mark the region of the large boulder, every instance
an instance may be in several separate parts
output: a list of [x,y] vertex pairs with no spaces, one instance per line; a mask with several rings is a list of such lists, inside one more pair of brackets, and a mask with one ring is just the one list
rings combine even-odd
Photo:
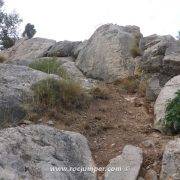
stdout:
[[166,112],[166,109],[168,102],[174,98],[175,98],[176,94],[177,91],[180,90],[180,75],[178,76],[176,76],[167,82],[163,88],[162,88],[158,97],[156,101],[154,106],[155,120],[154,124],[155,128],[161,130],[159,131],[163,131],[165,130],[164,125],[164,120]]
[[63,57],[74,56],[74,50],[82,43],[79,41],[75,42],[67,41],[62,41],[55,43],[55,44],[46,51],[45,51],[43,55],[46,56],[55,57],[53,56],[59,57]]
[[179,180],[180,178],[180,138],[178,138],[177,140],[171,141],[166,145],[165,150],[163,155],[162,166],[160,177],[160,180]]
[[[147,79],[147,87],[146,96],[148,100],[155,101],[158,95],[160,90],[165,84],[165,83],[173,77],[180,74],[180,45],[179,41],[176,41],[172,36],[168,35],[164,36],[152,35],[151,36],[145,37],[143,40],[144,47],[144,51],[141,62],[141,67],[143,71],[143,73],[147,75],[148,74],[149,79]],[[145,76],[144,74],[143,77]]]
[[111,24],[107,24],[98,28],[88,41],[80,52],[76,61],[76,64],[81,71],[88,77],[90,77],[106,81],[106,82],[110,82],[133,75],[135,66],[135,59],[134,61],[132,50],[136,51],[140,51],[139,42],[142,35],[141,35],[139,27],[133,26],[126,26],[124,27],[116,25]]
[[21,39],[12,47],[8,49],[1,52],[0,54],[1,54],[6,57],[7,60],[16,60],[33,59],[38,57],[42,57],[42,56],[44,52],[45,51],[54,44],[55,44],[55,41],[53,40],[46,39],[40,38],[36,38],[28,39],[22,38],[24,39]]
[[10,61],[6,61],[7,64],[11,64],[24,66],[28,66],[32,64],[33,63],[47,61],[52,60],[56,60],[56,62],[60,65],[58,66],[64,69],[66,74],[67,74],[69,78],[76,82],[80,84],[84,87],[87,88],[91,88],[95,82],[96,81],[89,78],[86,78],[81,71],[77,68],[75,64],[74,59],[73,57],[43,57],[41,58],[32,59],[16,60]]
[[139,173],[143,160],[142,150],[140,148],[130,145],[126,145],[123,150],[122,154],[119,156],[111,160],[108,166],[106,167],[105,180],[136,180],[139,174]]
[[[10,128],[0,131],[0,151],[1,149],[0,158],[0,179],[13,180],[25,179],[32,180],[34,179],[39,180],[96,180],[96,174],[89,170],[86,171],[86,169],[95,167],[94,165],[89,147],[86,138],[80,134],[72,132],[64,131],[60,131],[51,127],[40,125],[33,125],[31,126]],[[82,168],[84,168],[84,171],[80,171]]]
[[31,99],[32,95],[31,86],[38,81],[52,77],[56,78],[60,78],[57,76],[53,75],[49,75],[45,73],[38,71],[32,69],[24,66],[20,66],[4,64],[0,64],[0,122],[1,126],[2,126],[4,122],[10,121],[10,122],[15,124],[18,120],[22,119],[25,115],[25,110],[24,112],[22,105],[28,100],[26,99]]

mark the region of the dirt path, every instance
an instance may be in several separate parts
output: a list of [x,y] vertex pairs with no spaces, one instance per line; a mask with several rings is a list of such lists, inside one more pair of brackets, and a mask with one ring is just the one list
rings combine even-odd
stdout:
[[[90,108],[85,111],[77,112],[67,111],[61,110],[61,112],[52,112],[43,120],[45,121],[49,120],[49,117],[56,119],[55,127],[61,129],[79,132],[83,134],[87,137],[92,153],[95,162],[98,167],[104,167],[108,164],[110,159],[115,158],[116,156],[121,154],[122,150],[125,145],[130,144],[138,146],[143,148],[144,160],[140,175],[143,177],[149,168],[153,169],[159,174],[161,165],[162,155],[165,143],[174,137],[164,136],[152,129],[153,119],[153,111],[145,101],[144,99],[139,97],[135,94],[134,95],[130,95],[123,93],[119,90],[117,86],[112,85],[108,85],[108,90],[111,97],[107,100],[101,100],[103,99],[96,100],[91,104]],[[102,172],[98,174],[99,179],[103,179],[103,174]],[[143,143],[145,141],[148,143]]]

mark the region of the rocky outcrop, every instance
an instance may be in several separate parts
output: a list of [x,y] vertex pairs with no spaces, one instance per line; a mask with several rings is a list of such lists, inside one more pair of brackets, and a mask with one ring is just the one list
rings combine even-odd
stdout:
[[140,51],[140,40],[142,36],[138,27],[134,26],[126,26],[124,27],[116,25],[111,24],[107,24],[98,28],[85,45],[85,47],[80,51],[77,59],[76,64],[81,71],[88,77],[103,80],[107,82],[110,82],[133,75],[135,66],[135,61],[133,57],[132,50],[136,51]]
[[4,122],[11,121],[11,123],[15,124],[18,120],[22,119],[25,115],[25,113],[22,106],[22,103],[25,103],[27,99],[31,98],[32,94],[31,90],[30,89],[33,84],[43,79],[50,78],[48,77],[60,78],[57,76],[53,75],[49,75],[45,73],[38,71],[32,69],[24,66],[20,66],[4,64],[0,64],[0,123],[2,128]]
[[89,78],[86,78],[81,71],[77,68],[75,64],[74,59],[73,57],[41,57],[43,58],[30,59],[18,60],[8,61],[5,63],[10,64],[25,66],[28,66],[33,63],[40,61],[43,62],[48,60],[48,61],[52,59],[52,60],[56,60],[60,66],[61,67],[64,69],[68,76],[68,77],[74,81],[75,81],[80,84],[84,87],[87,88],[91,88],[94,84],[97,81]]
[[81,167],[85,169],[89,167],[93,168],[94,164],[91,155],[86,138],[78,133],[64,131],[60,131],[56,129],[47,126],[37,125],[33,125],[31,126],[27,126],[24,128],[19,127],[15,128],[11,128],[0,131],[0,147],[1,151],[0,158],[1,165],[0,168],[0,179],[12,180],[26,179],[31,180],[35,179],[40,180],[58,180],[56,179],[65,180],[96,180],[96,174],[90,171],[81,171],[75,168]]
[[175,76],[175,77],[168,81],[162,89],[155,103],[154,108],[155,118],[155,122],[154,124],[155,128],[161,130],[159,131],[163,131],[164,129],[164,121],[166,110],[167,105],[169,101],[170,100],[174,98],[175,98],[176,94],[175,94],[179,89],[180,91],[180,74],[179,76]]
[[[147,99],[151,101],[155,101],[159,93],[161,88],[165,85],[165,83],[173,77],[180,74],[180,43],[173,38],[173,37],[169,35],[165,36],[152,35],[147,37],[143,38],[144,44],[144,51],[141,62],[141,67],[145,75],[148,76],[147,83],[146,95]],[[141,76],[144,77],[144,75]]]
[[42,57],[42,56],[44,52],[45,51],[54,44],[56,43],[54,42],[56,41],[47,39],[39,38],[33,38],[31,39],[21,39],[12,47],[8,49],[1,52],[1,54],[5,56],[7,60],[16,60],[33,59],[38,57]]
[[75,42],[67,41],[61,41],[59,42],[58,42],[51,47],[45,52],[44,52],[43,56],[47,56],[52,57],[56,56],[57,57],[63,57],[74,56],[74,50],[82,43],[79,41]]
[[130,145],[126,145],[123,150],[122,154],[119,156],[111,160],[108,166],[106,167],[105,180],[118,180],[116,179],[123,180],[136,180],[138,176],[141,166],[143,160],[142,151],[140,148]]
[[177,139],[173,141],[171,141],[166,145],[165,150],[163,155],[162,166],[160,178],[160,180],[168,180],[173,179],[171,180],[176,180],[180,179],[180,138]]

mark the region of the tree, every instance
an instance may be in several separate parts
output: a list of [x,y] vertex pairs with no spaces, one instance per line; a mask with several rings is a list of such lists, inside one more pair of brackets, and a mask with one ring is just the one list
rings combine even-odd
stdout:
[[30,39],[35,35],[36,31],[37,30],[33,27],[35,26],[29,23],[25,26],[25,29],[23,33],[23,37],[27,37],[26,36]]
[[20,19],[18,14],[14,12],[9,14],[4,11],[3,8],[4,3],[3,0],[0,0],[0,47],[1,49],[5,49],[10,47],[14,45],[15,41],[19,38],[18,33],[18,27],[22,20]]

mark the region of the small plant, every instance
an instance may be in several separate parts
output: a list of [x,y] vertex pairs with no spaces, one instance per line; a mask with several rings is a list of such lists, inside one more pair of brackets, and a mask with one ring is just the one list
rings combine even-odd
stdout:
[[6,59],[3,55],[0,55],[0,63],[3,63]]
[[29,65],[30,68],[44,72],[50,74],[54,74],[58,75],[63,78],[66,79],[68,79],[69,78],[66,72],[62,66],[58,63],[56,58],[48,58],[44,59],[39,59],[39,60],[34,62]]
[[91,92],[91,94],[94,98],[95,99],[102,99],[106,100],[109,99],[109,93],[107,88],[103,85],[99,85],[91,89],[90,94]]
[[139,47],[139,45],[140,37],[138,35],[135,35],[134,39],[135,38],[132,44],[130,51],[133,58],[137,58],[136,57],[141,55],[141,51]]
[[138,89],[138,93],[141,97],[145,97],[146,95],[147,81],[146,80],[142,80],[139,85]]
[[35,104],[39,105],[42,107],[55,108],[55,107],[59,108],[60,106],[65,108],[69,108],[82,109],[88,107],[88,106],[90,102],[90,97],[80,85],[69,80],[64,80],[46,79],[48,80],[43,80],[39,82],[32,87],[32,89],[34,92],[34,100]]
[[180,90],[176,93],[176,97],[168,103],[167,107],[166,107],[165,124],[166,128],[170,130],[173,133],[179,133],[180,131]]
[[133,77],[129,77],[119,80],[117,81],[119,82],[114,82],[116,83],[114,84],[119,86],[128,93],[136,93],[138,91],[139,83],[139,78],[135,76],[131,76]]

